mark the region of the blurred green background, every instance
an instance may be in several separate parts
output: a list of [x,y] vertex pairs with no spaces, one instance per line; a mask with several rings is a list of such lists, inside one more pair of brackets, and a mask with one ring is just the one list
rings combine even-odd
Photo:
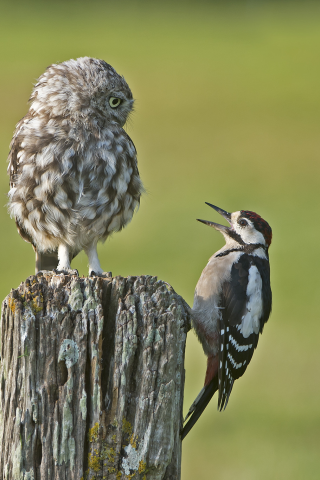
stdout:
[[[0,279],[1,299],[35,270],[32,246],[22,241],[6,211],[6,156],[15,125],[28,109],[27,103],[33,83],[49,64],[86,55],[104,59],[126,78],[136,99],[136,110],[127,129],[137,148],[140,172],[147,191],[131,225],[99,248],[102,266],[116,275],[153,274],[168,282],[192,305],[194,286],[208,259],[224,243],[220,234],[196,222],[197,217],[219,222],[219,216],[203,202],[208,201],[230,211],[249,209],[260,213],[273,227],[274,238],[270,251],[274,298],[273,313],[247,372],[235,385],[227,411],[217,413],[215,397],[183,445],[183,480],[200,479],[238,480],[271,479],[320,479],[320,437],[319,272],[319,229],[320,21],[320,2],[243,1],[231,2],[96,2],[37,2],[29,1],[0,3],[0,85],[1,107],[0,126],[1,172],[0,246],[2,273]],[[185,405],[186,410],[202,387],[206,360],[191,331],[187,341]],[[87,260],[82,253],[73,264],[84,275],[87,271]]]

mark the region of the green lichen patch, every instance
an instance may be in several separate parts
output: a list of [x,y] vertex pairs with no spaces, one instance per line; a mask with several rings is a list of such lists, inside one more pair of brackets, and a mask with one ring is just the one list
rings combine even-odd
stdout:
[[63,416],[61,432],[61,439],[59,457],[59,463],[61,466],[63,462],[67,463],[70,459],[70,466],[74,466],[75,444],[74,438],[72,437],[73,425],[73,419],[71,410],[68,401],[66,401],[63,408]]
[[56,420],[55,424],[53,436],[53,457],[57,466],[59,463],[59,424]]
[[[100,451],[96,449],[89,453],[88,458],[88,470],[83,478],[92,480],[95,478],[95,474],[100,474],[99,479],[103,473],[108,472],[109,474],[116,473],[116,451],[105,442],[102,442]],[[95,425],[89,432],[89,442],[96,442],[98,438],[99,434],[99,425],[95,423]],[[89,477],[93,472],[94,476]],[[102,478],[109,478],[107,476]]]
[[32,308],[34,314],[36,314],[40,312],[43,308],[43,297],[41,293],[37,296],[32,299],[32,304],[31,308]]
[[22,451],[21,442],[19,442],[16,449],[15,449],[12,460],[12,472],[13,478],[20,478],[22,471],[22,464],[23,460],[22,455]]
[[116,453],[114,449],[112,447],[110,448],[106,445],[104,445],[102,452],[102,454],[103,458],[108,460],[110,463],[114,463],[115,461],[115,457]]
[[71,293],[69,297],[69,304],[71,308],[73,311],[77,311],[82,309],[83,301],[83,296],[81,290],[80,282],[77,279],[71,282]]
[[[20,296],[20,298],[22,302],[25,309],[30,309],[35,316],[38,313],[43,310],[43,305],[44,301],[42,293],[38,291],[34,292],[28,289],[25,293]],[[13,306],[11,302],[11,307]]]
[[58,361],[60,361],[64,360],[66,364],[66,367],[69,368],[73,366],[78,361],[79,357],[79,348],[77,344],[72,340],[68,339],[66,339],[62,342],[59,353]]
[[90,284],[87,284],[85,289],[85,293],[84,295],[86,300],[83,306],[83,310],[86,311],[88,311],[97,308],[98,304],[98,303],[93,292],[92,291]]
[[[103,429],[97,421],[88,432],[89,447],[90,451],[88,455],[88,468],[81,480],[106,480],[114,477],[118,480],[129,480],[138,477],[147,480],[147,465],[143,458],[144,445],[139,440],[138,435],[134,434],[132,425],[126,418],[122,418],[122,432],[124,436],[124,444],[118,449],[116,445],[117,436],[115,434],[111,436],[111,444],[102,439],[103,433]],[[123,457],[119,467],[119,459]],[[122,448],[125,452],[124,457]]]
[[30,330],[34,324],[35,320],[35,316],[30,306],[27,306],[25,309],[22,320],[20,326],[20,330],[21,340],[22,346],[24,346],[26,341],[27,341],[28,335]]
[[136,449],[137,447],[138,435],[134,436],[136,435],[132,434],[130,440],[130,445],[134,448]]
[[146,471],[146,462],[145,462],[142,460],[140,460],[138,470],[139,473],[142,473]]
[[16,307],[15,302],[15,300],[13,298],[9,297],[7,303],[8,307],[12,312],[14,315]]
[[127,434],[131,436],[132,434],[133,427],[132,427],[131,423],[124,418],[123,417],[122,424],[122,431]]
[[88,436],[89,440],[90,443],[95,442],[97,442],[99,438],[99,425],[98,423],[94,423],[96,424],[90,429],[89,430]]
[[[92,406],[95,411],[100,411],[101,409],[101,401],[100,386],[98,382],[95,382],[93,392],[93,394],[91,398],[92,400]],[[98,370],[99,366],[97,361],[96,366],[95,373],[95,377],[98,378]]]
[[100,471],[102,466],[101,463],[101,459],[100,455],[96,454],[89,453],[88,460],[88,466],[90,470],[92,470],[97,473],[98,472]]
[[82,418],[85,421],[87,417],[87,395],[84,389],[83,388],[82,395],[82,396],[80,400],[80,407]]
[[24,475],[23,479],[26,480],[33,480],[35,479],[34,472],[33,468],[31,468],[29,472],[25,472]]

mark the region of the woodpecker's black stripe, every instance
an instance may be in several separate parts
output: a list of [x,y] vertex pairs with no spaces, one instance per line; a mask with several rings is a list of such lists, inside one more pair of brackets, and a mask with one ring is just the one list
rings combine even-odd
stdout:
[[238,243],[243,246],[246,245],[242,238],[241,237],[235,230],[231,229],[229,229],[228,232],[228,236],[232,238]]
[[215,256],[215,258],[219,257],[223,257],[228,255],[229,254],[233,252],[239,252],[244,251],[240,248],[235,248],[227,250],[223,252],[222,252]]
[[[223,286],[220,306],[222,314],[222,318],[220,324],[219,379],[219,393],[218,406],[219,410],[224,409],[227,405],[234,381],[243,375],[251,359],[258,342],[259,335],[262,331],[264,325],[270,315],[272,298],[270,284],[270,269],[268,260],[244,252],[233,265],[231,271],[231,278]],[[242,322],[242,318],[247,312],[247,290],[249,275],[249,271],[252,266],[256,267],[262,279],[262,299],[263,307],[260,319],[260,326],[259,333],[253,333],[246,338],[242,334],[239,328]]]
[[245,245],[238,248],[233,248],[220,253],[214,257],[216,258],[225,256],[232,252],[243,252],[248,254],[253,253],[254,250],[261,248],[263,248],[268,256],[268,250],[266,246],[262,244],[247,244],[249,245]]

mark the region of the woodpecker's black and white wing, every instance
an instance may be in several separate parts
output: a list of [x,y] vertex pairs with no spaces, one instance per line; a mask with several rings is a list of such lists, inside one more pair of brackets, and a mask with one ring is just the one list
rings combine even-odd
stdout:
[[270,285],[270,271],[268,259],[260,256],[243,253],[233,265],[231,271],[231,279],[223,284],[220,307],[222,312],[220,323],[219,376],[219,390],[218,407],[220,411],[226,408],[232,389],[235,380],[243,375],[251,359],[258,342],[259,334],[262,333],[263,327],[270,314],[272,297]]

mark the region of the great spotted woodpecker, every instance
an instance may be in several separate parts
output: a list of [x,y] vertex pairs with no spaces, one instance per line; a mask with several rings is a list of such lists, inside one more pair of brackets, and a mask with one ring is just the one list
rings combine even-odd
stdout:
[[254,212],[241,210],[231,214],[206,202],[229,222],[230,227],[203,220],[199,221],[214,228],[223,234],[226,244],[210,258],[200,277],[195,290],[192,318],[193,326],[207,356],[207,369],[204,387],[192,405],[185,420],[192,416],[181,431],[182,439],[187,435],[206,407],[214,393],[218,390],[218,411],[226,408],[235,380],[243,375],[251,359],[258,342],[259,336],[271,313],[272,296],[270,284],[270,272],[268,252],[272,237],[272,230],[268,223]]

